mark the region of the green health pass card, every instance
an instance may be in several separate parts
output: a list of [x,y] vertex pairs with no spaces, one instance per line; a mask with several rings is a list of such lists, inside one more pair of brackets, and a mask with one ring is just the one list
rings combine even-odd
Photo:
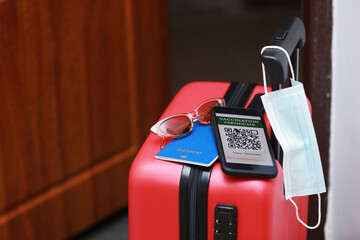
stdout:
[[231,163],[243,164],[258,165],[271,166],[273,165],[267,143],[266,137],[260,117],[256,116],[237,115],[221,113],[216,113],[216,118],[218,125],[219,132],[226,162]]

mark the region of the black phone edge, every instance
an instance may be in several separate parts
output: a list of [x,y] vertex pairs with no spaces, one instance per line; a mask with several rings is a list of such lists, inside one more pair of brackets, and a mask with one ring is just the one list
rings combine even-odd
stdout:
[[[215,138],[220,161],[223,172],[229,175],[234,176],[255,177],[266,178],[270,179],[271,178],[276,178],[278,171],[274,154],[272,148],[271,150],[271,145],[265,121],[263,115],[260,111],[253,109],[248,109],[233,107],[213,107],[210,112],[211,116],[211,120]],[[242,164],[235,164],[241,166],[250,166],[258,168],[263,168],[267,170],[273,169],[275,171],[263,171],[261,172],[252,170],[240,169],[235,169],[227,166],[230,164],[226,162],[225,157],[224,151],[222,145],[219,129],[217,125],[217,121],[216,119],[215,112],[222,113],[235,114],[227,111],[231,109],[231,111],[245,110],[248,112],[253,112],[255,116],[260,116],[263,125],[266,138],[268,146],[272,160],[273,166],[266,166]],[[225,111],[216,111],[217,109],[222,110],[228,109]]]

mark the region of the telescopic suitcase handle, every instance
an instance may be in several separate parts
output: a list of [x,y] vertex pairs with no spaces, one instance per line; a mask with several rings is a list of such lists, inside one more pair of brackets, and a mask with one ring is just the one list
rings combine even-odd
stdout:
[[[303,47],[305,43],[306,39],[305,28],[303,23],[301,19],[297,17],[293,16],[288,16],[283,18],[282,22],[279,25],[271,39],[269,45],[282,47],[286,50],[291,58],[295,73],[296,79],[298,79],[298,65],[299,49]],[[268,78],[269,80],[275,88],[280,88],[281,84],[285,83],[288,77],[288,62],[284,53],[276,49],[266,49],[261,56],[268,73]]]
[[[283,19],[276,30],[269,43],[270,46],[278,46],[284,48],[288,53],[291,58],[292,65],[294,69],[295,78],[298,80],[299,59],[299,49],[303,47],[306,40],[305,28],[301,19],[293,16],[288,16],[283,18]],[[271,49],[271,48],[264,51],[261,56],[263,62],[267,70],[268,75],[268,79],[272,85],[272,91],[281,89],[281,85],[285,83],[288,77],[288,61],[285,54],[277,49]],[[272,130],[271,131],[271,144],[274,150],[275,155],[281,165],[282,165],[283,156],[283,152]]]

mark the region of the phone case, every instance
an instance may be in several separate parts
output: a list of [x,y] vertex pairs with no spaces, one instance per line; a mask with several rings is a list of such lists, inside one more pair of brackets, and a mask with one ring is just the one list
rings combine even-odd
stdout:
[[[262,113],[255,109],[245,109],[225,107],[214,107],[211,111],[211,116],[214,133],[217,145],[216,144],[222,169],[226,174],[237,176],[242,176],[262,178],[274,178],[278,174],[274,156],[264,118]],[[261,125],[265,136],[261,137],[261,132],[256,136],[261,145],[267,145],[268,152],[262,151],[253,151],[246,149],[246,145],[252,140],[248,137],[249,131],[240,126],[225,125],[228,130],[232,133],[224,137],[224,133],[220,135],[219,122],[216,117],[216,113],[221,114],[255,116],[260,118]],[[268,166],[242,163],[227,163],[225,153],[224,142],[234,146],[233,151],[240,155],[242,153],[249,153],[266,154],[265,158],[270,158],[272,165]],[[234,136],[236,130],[247,131]],[[236,148],[236,144],[242,145],[244,149],[240,150]],[[252,144],[256,144],[257,142],[252,142]],[[226,149],[229,151],[232,149],[228,148]],[[251,155],[247,158],[251,159]],[[252,160],[246,160],[250,162]]]

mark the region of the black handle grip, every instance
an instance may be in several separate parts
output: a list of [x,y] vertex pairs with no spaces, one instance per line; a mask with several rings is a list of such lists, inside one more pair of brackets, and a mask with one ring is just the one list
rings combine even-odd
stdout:
[[[293,53],[298,54],[295,50],[303,47],[305,43],[306,39],[305,27],[301,19],[297,17],[293,16],[284,17],[271,39],[268,45],[273,45],[283,47],[288,53],[290,57]],[[276,49],[266,49],[261,56],[268,73],[268,78],[271,83],[276,84],[284,84],[288,76],[288,61],[284,53]],[[298,68],[295,65],[294,68]]]

